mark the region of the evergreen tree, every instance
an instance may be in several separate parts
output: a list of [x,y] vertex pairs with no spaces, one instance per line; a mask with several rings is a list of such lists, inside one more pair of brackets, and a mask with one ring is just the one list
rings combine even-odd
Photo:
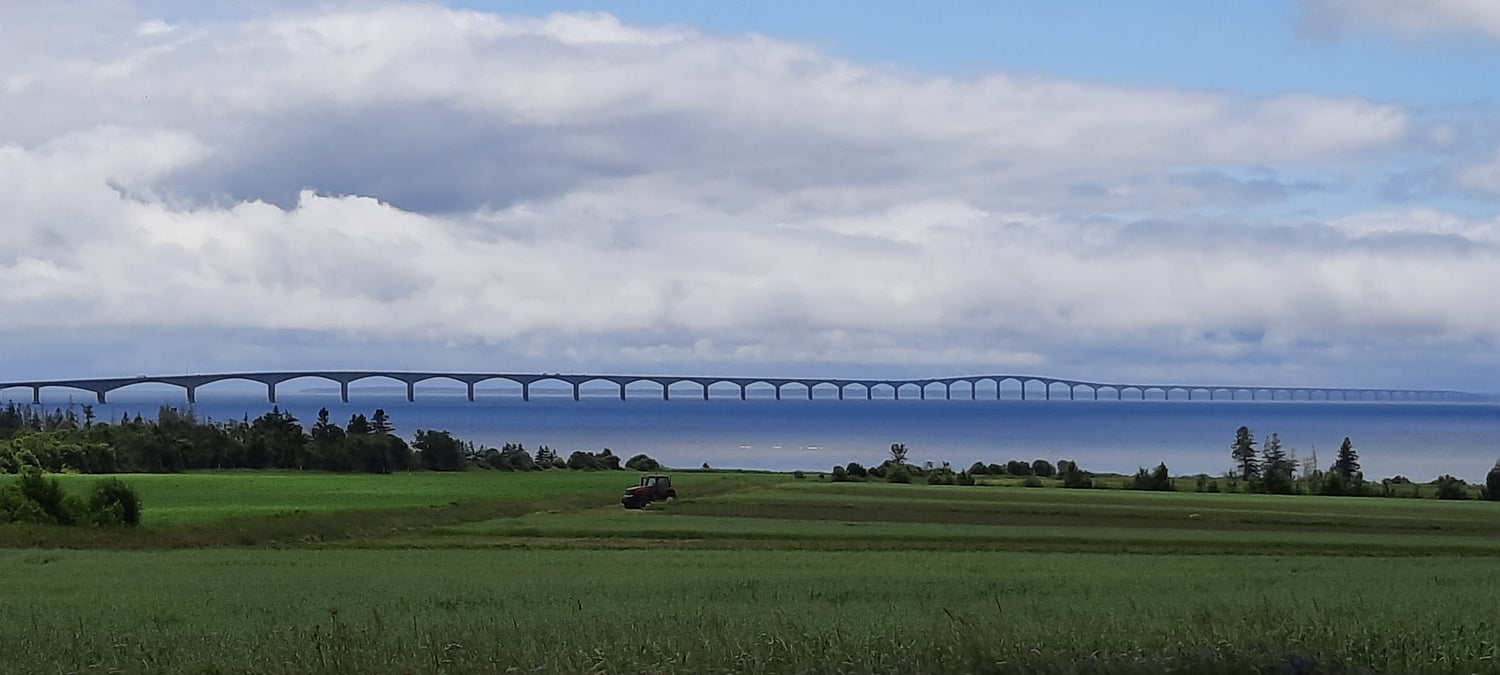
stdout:
[[364,435],[372,433],[372,428],[366,417],[362,414],[353,414],[345,429],[349,436]]
[[1346,480],[1354,478],[1356,473],[1360,471],[1357,452],[1352,444],[1351,439],[1346,436],[1341,445],[1333,469]]
[[388,416],[383,409],[376,409],[370,420],[371,427],[374,433],[383,434],[394,434],[394,428],[390,421]]
[[1283,449],[1278,434],[1272,432],[1263,445],[1262,455],[1264,462],[1262,467],[1263,475],[1262,488],[1265,492],[1282,494],[1290,492],[1292,488],[1292,476],[1295,463],[1289,458]]
[[1255,441],[1250,429],[1246,426],[1242,426],[1237,429],[1235,440],[1231,447],[1231,455],[1238,467],[1242,478],[1248,481],[1259,476],[1259,463],[1256,456]]

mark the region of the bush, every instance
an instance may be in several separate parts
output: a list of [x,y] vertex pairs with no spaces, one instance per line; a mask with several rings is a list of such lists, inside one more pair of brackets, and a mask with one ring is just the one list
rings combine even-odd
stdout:
[[1486,477],[1485,495],[1486,499],[1493,501],[1500,501],[1500,462],[1497,462],[1496,466],[1489,471]]
[[1031,464],[1032,473],[1037,476],[1045,478],[1055,475],[1056,471],[1053,465],[1045,459],[1037,459]]
[[599,468],[610,470],[622,470],[621,462],[618,456],[614,455],[609,448],[604,448],[602,451],[594,455]]
[[1468,498],[1467,483],[1459,478],[1446,474],[1433,481],[1437,488],[1436,493],[1438,500],[1463,500]]
[[543,468],[538,465],[532,455],[525,450],[520,444],[513,445],[507,444],[499,452],[492,455],[487,455],[486,460],[492,467],[504,470],[515,471],[529,471]]
[[847,470],[842,466],[836,465],[832,468],[831,479],[834,482],[846,482],[850,480]]
[[140,524],[140,499],[135,490],[118,478],[108,478],[94,485],[89,501],[89,508],[97,524],[121,524],[134,527]]
[[662,468],[661,464],[652,458],[645,454],[637,454],[626,461],[625,467],[634,471],[649,472],[661,470]]
[[1027,476],[1022,483],[1023,487],[1032,488],[1039,488],[1043,485],[1041,480],[1034,476]]
[[1135,490],[1166,491],[1176,490],[1170,478],[1169,471],[1163,461],[1153,470],[1149,471],[1142,466],[1135,475],[1129,487]]
[[968,473],[972,475],[985,475],[989,473],[988,467],[982,462],[976,462],[968,469]]
[[793,471],[793,477],[798,480],[802,480],[805,479],[805,474],[801,469]]
[[997,463],[991,463],[986,466],[990,475],[1004,475],[1006,471],[1005,467]]
[[965,486],[970,486],[975,485],[975,480],[973,476],[970,472],[965,471],[957,474],[954,480],[956,485]]
[[857,462],[850,462],[846,467],[846,471],[851,478],[863,478],[867,477],[869,473],[868,470]]
[[886,469],[886,481],[894,483],[910,483],[912,478],[912,470],[908,465],[902,464]]
[[44,511],[34,502],[25,497],[18,484],[12,483],[0,486],[0,524],[11,523],[20,523],[43,524],[53,523],[56,521]]
[[597,458],[594,454],[582,451],[573,451],[567,459],[567,468],[577,470],[582,470],[599,469],[601,467]]
[[1059,473],[1062,479],[1064,488],[1077,489],[1088,489],[1093,487],[1092,477],[1078,467],[1074,461],[1063,460],[1058,463]]
[[957,477],[951,470],[945,469],[939,469],[928,472],[926,479],[927,484],[932,485],[955,485]]
[[37,506],[54,523],[69,525],[76,523],[75,510],[68,508],[66,496],[57,480],[45,476],[40,469],[33,466],[22,468],[18,485],[23,497]]

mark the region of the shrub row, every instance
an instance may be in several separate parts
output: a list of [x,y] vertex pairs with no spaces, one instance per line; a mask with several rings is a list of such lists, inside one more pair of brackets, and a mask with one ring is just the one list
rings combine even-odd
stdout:
[[96,483],[87,497],[66,494],[57,479],[48,477],[35,467],[26,467],[15,480],[0,486],[0,524],[11,523],[106,526],[138,526],[140,521],[140,499],[134,489],[118,479],[110,478]]

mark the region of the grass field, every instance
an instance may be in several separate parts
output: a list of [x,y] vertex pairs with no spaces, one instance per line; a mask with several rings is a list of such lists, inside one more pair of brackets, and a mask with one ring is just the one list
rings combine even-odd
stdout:
[[[528,474],[478,470],[450,473],[421,471],[389,474],[338,474],[286,471],[241,471],[130,475],[123,478],[140,492],[144,504],[143,525],[154,527],[210,523],[223,520],[307,513],[392,510],[442,506],[460,502],[526,502],[578,498],[579,504],[598,505],[618,500],[619,494],[636,474],[619,472],[553,471]],[[58,477],[69,492],[85,492],[101,476],[65,475]],[[729,480],[742,481],[756,474],[682,474],[688,484]],[[781,479],[766,475],[762,480]]]
[[[470,473],[381,476],[216,473],[127,478],[145,493],[147,526],[130,540],[87,540],[87,544],[139,549],[187,532],[241,531],[262,524],[323,519],[332,536],[182,550],[64,550],[38,532],[38,548],[0,551],[0,662],[15,672],[487,672],[514,669],[573,672],[1495,672],[1500,597],[1500,504],[1474,502],[840,483],[758,474],[676,473],[684,499],[634,512],[618,508],[618,494],[636,473]],[[89,478],[67,477],[73,490]]]

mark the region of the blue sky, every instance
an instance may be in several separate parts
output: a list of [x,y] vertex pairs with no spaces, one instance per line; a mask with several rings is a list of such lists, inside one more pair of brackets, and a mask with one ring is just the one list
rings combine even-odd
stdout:
[[[1242,3],[1179,1],[1112,2],[999,0],[922,3],[884,1],[716,3],[681,0],[665,2],[603,2],[568,4],[570,10],[607,12],[634,23],[680,23],[723,34],[754,32],[808,43],[856,61],[893,64],[937,74],[972,76],[998,71],[1041,74],[1120,84],[1231,90],[1253,96],[1298,91],[1398,100],[1417,105],[1460,105],[1493,101],[1498,86],[1493,73],[1500,72],[1500,50],[1485,34],[1456,28],[1429,35],[1407,36],[1361,26],[1319,27],[1295,1],[1281,0]],[[518,0],[455,2],[455,6],[505,13],[542,14],[559,9],[559,3]]]
[[1493,390],[1500,358],[1500,138],[1494,72],[1500,72],[1500,6],[1482,0],[1206,2],[753,2],[217,2],[94,1],[0,9],[0,292],[0,379],[298,368],[378,368],[774,375],[904,376],[1016,371],[1082,379]]

